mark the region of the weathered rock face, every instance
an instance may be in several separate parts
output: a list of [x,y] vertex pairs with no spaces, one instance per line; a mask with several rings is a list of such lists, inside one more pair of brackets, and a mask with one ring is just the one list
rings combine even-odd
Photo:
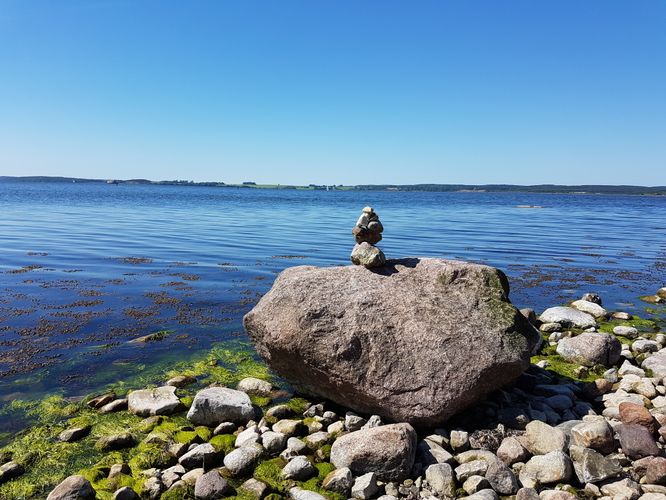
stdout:
[[426,426],[441,422],[483,397],[487,393],[515,379],[529,364],[530,353],[540,335],[508,300],[508,284],[503,272],[487,266],[437,259],[405,259],[392,261],[374,271],[356,266],[322,268],[303,266],[286,269],[277,279],[273,287],[244,319],[244,323],[260,354],[272,368],[303,392],[324,397],[363,413],[380,415],[386,419]]

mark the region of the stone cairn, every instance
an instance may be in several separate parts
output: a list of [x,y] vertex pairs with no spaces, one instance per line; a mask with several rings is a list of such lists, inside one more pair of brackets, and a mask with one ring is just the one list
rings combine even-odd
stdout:
[[382,238],[383,227],[378,215],[374,211],[372,207],[365,207],[355,226],[352,230],[356,243],[351,254],[351,262],[356,265],[361,265],[367,268],[372,268],[381,266],[385,264],[386,260],[385,256],[381,249],[375,246]]

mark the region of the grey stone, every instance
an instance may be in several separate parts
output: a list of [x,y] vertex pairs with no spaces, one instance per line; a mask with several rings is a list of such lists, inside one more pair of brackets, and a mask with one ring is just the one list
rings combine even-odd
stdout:
[[572,444],[586,448],[589,448],[600,452],[603,454],[609,454],[615,450],[615,443],[613,430],[603,416],[598,418],[590,419],[578,424],[571,429],[571,440]]
[[274,432],[278,432],[290,437],[297,435],[303,432],[305,427],[301,420],[289,419],[283,419],[273,424],[272,429]]
[[279,432],[267,431],[261,435],[263,445],[266,450],[269,454],[275,454],[279,453],[285,449],[287,442],[287,436]]
[[135,445],[136,441],[134,437],[131,433],[126,432],[124,433],[100,437],[95,446],[99,449],[104,451],[111,450],[118,450],[131,447]]
[[361,430],[363,426],[367,423],[366,419],[352,412],[347,412],[345,416],[345,429],[351,432]]
[[454,452],[459,452],[467,450],[469,447],[469,434],[465,431],[457,430],[453,430],[450,434],[450,445]]
[[326,432],[320,431],[311,434],[305,437],[304,440],[306,444],[310,449],[315,450],[326,444],[330,441],[330,435]]
[[[463,486],[464,491],[469,495],[471,495],[481,490],[490,488],[490,485],[486,479],[482,476],[475,475],[470,477],[464,481]],[[454,486],[455,489],[455,483]]]
[[379,490],[379,489],[375,472],[369,472],[356,478],[352,487],[351,494],[353,498],[360,500],[367,500],[374,496]]
[[127,486],[125,486],[115,491],[113,498],[115,500],[138,500],[139,496],[135,493],[133,489]]
[[641,495],[641,489],[639,484],[628,478],[626,478],[621,480],[607,483],[601,486],[600,488],[603,495],[615,498],[620,498],[624,500],[637,500]]
[[207,500],[212,500],[221,498],[226,495],[230,491],[230,487],[225,478],[223,478],[218,470],[214,469],[202,475],[196,480],[194,492],[196,499]]
[[410,472],[414,463],[416,451],[416,433],[410,424],[401,423],[388,425],[354,432],[339,437],[333,444],[331,450],[330,461],[338,468],[349,467],[354,474],[364,474],[368,472],[376,472],[379,479],[386,480],[400,480],[405,478]]
[[348,495],[353,485],[353,478],[351,470],[347,467],[343,467],[330,472],[325,478],[322,483],[322,487],[327,490],[333,491],[344,495]]
[[266,397],[271,395],[272,387],[271,383],[257,378],[252,377],[248,377],[243,379],[239,382],[237,386],[237,390],[242,391],[247,393]]
[[[275,371],[304,393],[325,398],[364,414],[376,414],[388,420],[424,425],[436,425],[482,398],[491,391],[511,382],[528,367],[532,349],[540,339],[539,334],[508,300],[508,281],[502,272],[487,266],[439,259],[423,258],[391,261],[384,272],[370,273],[357,266],[319,268],[310,266],[289,267],[279,275],[272,288],[244,318],[244,324],[259,353]],[[470,342],[475,346],[475,363],[469,363]]]
[[46,500],[94,500],[96,497],[96,493],[89,481],[80,475],[73,475],[68,477],[55,487],[55,489],[51,491]]
[[175,395],[176,387],[172,386],[163,386],[152,389],[148,389],[133,391],[128,394],[128,411],[139,416],[165,415],[169,415],[175,412],[181,405],[180,399]]
[[428,466],[425,471],[425,477],[432,491],[440,497],[455,497],[456,485],[455,479],[451,465],[444,463],[440,463]]
[[460,497],[468,500],[498,500],[499,498],[497,494],[494,490],[490,489],[484,489],[478,491],[474,494],[466,497]]
[[519,489],[516,495],[516,500],[539,500],[539,495],[535,489],[531,488],[526,488],[524,487]]
[[631,350],[636,353],[652,353],[657,352],[660,348],[659,344],[656,341],[644,339],[638,339],[633,342],[631,346]]
[[292,500],[327,500],[327,498],[315,492],[297,487],[292,487],[294,488],[289,489],[289,495]]
[[613,333],[620,336],[630,339],[634,339],[638,337],[639,333],[637,329],[633,327],[629,326],[620,325],[613,328]]
[[425,466],[437,463],[449,463],[453,461],[453,456],[440,445],[427,439],[418,443],[417,450],[418,460]]
[[102,413],[112,413],[124,410],[128,408],[128,402],[127,398],[121,398],[112,401],[98,409]]
[[0,484],[1,484],[17,477],[21,476],[25,471],[22,465],[14,461],[10,461],[0,466]]
[[260,441],[260,435],[257,426],[253,425],[254,426],[250,426],[236,436],[235,447],[239,447],[243,446],[247,444],[256,443]]
[[232,422],[222,422],[214,428],[213,435],[228,434],[232,434],[237,430],[237,425]]
[[563,307],[559,306],[546,309],[541,315],[539,319],[542,323],[558,323],[565,327],[572,327],[584,329],[596,326],[596,322],[593,316],[586,313],[570,307]]
[[248,395],[244,392],[222,387],[212,387],[199,391],[196,395],[190,408],[187,414],[187,418],[196,425],[204,425],[212,427],[216,426],[220,423],[229,421],[238,424],[244,424],[254,417],[254,409]]
[[531,458],[525,465],[520,472],[519,477],[521,484],[526,487],[534,487],[541,484],[549,484],[563,482],[567,482],[571,477],[573,470],[572,462],[569,457],[563,452],[558,450],[542,455],[538,455]]
[[202,468],[196,468],[185,473],[180,479],[185,483],[195,487],[196,482],[206,471]]
[[195,377],[187,375],[178,375],[171,378],[167,381],[165,385],[169,386],[173,386],[177,388],[181,388],[196,383],[197,379]]
[[519,487],[517,478],[509,467],[499,460],[494,460],[489,463],[485,476],[492,489],[500,495],[513,495],[518,491]]
[[581,483],[597,483],[617,476],[622,472],[622,468],[616,463],[606,458],[599,453],[591,449],[579,447],[574,445],[570,447],[569,455],[573,461],[574,470],[578,478]]
[[317,471],[310,461],[304,456],[296,456],[286,464],[282,471],[283,476],[287,479],[293,479],[299,481],[304,481],[312,477],[317,474]]
[[591,332],[587,333],[583,333],[577,336],[563,339],[558,343],[556,351],[563,358],[567,361],[580,364],[586,366],[593,366],[599,364],[606,366],[610,366],[616,364],[619,360],[622,347],[621,343],[613,336],[606,333]]
[[567,449],[568,443],[568,439],[565,433],[561,430],[539,421],[532,421],[526,427],[526,431],[524,444],[528,451],[535,455],[544,455],[553,451],[563,451]]
[[363,243],[356,244],[353,249],[351,254],[350,259],[353,264],[363,266],[369,269],[383,266],[386,262],[386,258],[381,249],[366,242],[361,242]]
[[89,426],[84,426],[82,427],[77,427],[68,429],[61,432],[58,437],[59,440],[65,442],[72,442],[77,441],[88,435],[90,431],[91,427]]
[[657,377],[662,378],[666,377],[666,349],[662,349],[662,350],[648,357],[642,362],[641,367],[652,372],[653,376]]
[[240,486],[240,490],[253,497],[257,500],[260,500],[264,497],[268,490],[268,486],[264,483],[254,478],[251,478],[246,481]]
[[159,477],[150,477],[144,482],[143,486],[143,490],[142,494],[150,500],[156,500],[160,498],[162,492],[164,491],[165,487]]
[[607,316],[607,311],[600,305],[593,302],[588,301],[584,300],[577,300],[579,301],[574,301],[571,305],[573,308],[591,315],[595,318],[603,318]]
[[529,453],[523,446],[519,440],[512,436],[504,438],[500,446],[497,451],[498,458],[508,465],[512,465],[517,462],[523,462],[529,458]]
[[463,482],[470,477],[474,475],[478,475],[485,476],[487,470],[489,465],[488,461],[481,459],[476,460],[472,460],[472,461],[460,464],[459,466],[455,468],[455,473],[456,477],[459,481]]
[[621,424],[615,428],[623,453],[633,459],[639,459],[644,457],[660,455],[660,451],[651,434],[644,426],[636,424]]
[[231,452],[224,457],[224,466],[229,470],[231,474],[235,476],[243,474],[253,468],[263,453],[263,449],[260,445],[255,443],[235,450]]
[[179,458],[178,462],[187,469],[201,468],[199,467],[208,468],[218,464],[221,459],[220,455],[210,443],[205,443],[196,446]]

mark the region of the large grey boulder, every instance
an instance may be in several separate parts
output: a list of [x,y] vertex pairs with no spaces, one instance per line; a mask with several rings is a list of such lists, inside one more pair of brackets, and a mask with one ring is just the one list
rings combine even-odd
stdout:
[[96,494],[90,482],[81,475],[73,475],[68,477],[55,487],[48,496],[46,500],[93,500],[96,498]]
[[542,323],[558,323],[565,327],[572,327],[584,329],[596,326],[596,321],[592,315],[571,307],[558,306],[547,309],[542,313],[539,319]]
[[587,332],[574,337],[561,339],[557,345],[556,352],[567,361],[587,366],[593,366],[599,364],[606,366],[611,366],[615,364],[619,361],[622,347],[620,342],[613,336],[607,333]]
[[[244,323],[260,354],[272,368],[303,392],[328,399],[365,414],[376,414],[388,420],[409,422],[421,426],[431,426],[441,422],[517,377],[529,366],[530,352],[541,337],[528,321],[508,300],[508,281],[502,272],[491,267],[463,262],[426,258],[390,261],[384,266],[371,271],[360,266],[326,267],[299,266],[287,269],[278,276],[272,288],[244,318]],[[473,351],[474,363],[468,362]]]
[[652,370],[653,376],[657,377],[662,378],[666,377],[666,349],[662,349],[662,350],[655,354],[646,358],[642,363],[642,368]]
[[222,387],[212,387],[199,391],[196,395],[186,417],[192,422],[197,425],[203,425],[214,427],[223,422],[231,422],[243,425],[253,418],[255,413],[249,396],[244,392]]
[[174,413],[181,405],[180,399],[175,394],[176,386],[164,386],[151,389],[138,390],[129,393],[127,398],[128,402],[128,411],[139,416],[168,415]]
[[410,424],[400,423],[359,430],[339,437],[331,447],[330,461],[338,468],[348,467],[355,476],[362,475],[369,472],[375,472],[380,480],[402,480],[408,476],[414,463],[416,451],[417,436],[415,431]]

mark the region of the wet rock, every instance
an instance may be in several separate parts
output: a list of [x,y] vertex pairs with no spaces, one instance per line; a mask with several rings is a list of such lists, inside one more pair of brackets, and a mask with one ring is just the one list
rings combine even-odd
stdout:
[[90,433],[91,427],[89,426],[84,426],[82,427],[77,427],[68,429],[61,432],[58,437],[59,440],[65,442],[72,442],[77,441],[88,435]]
[[204,468],[209,468],[220,463],[220,455],[214,447],[209,443],[205,443],[196,446],[179,458],[178,462],[187,469]]
[[343,467],[330,472],[325,478],[322,483],[322,487],[327,490],[336,492],[344,495],[348,495],[353,485],[353,478],[351,470],[347,467]]
[[181,405],[180,399],[175,395],[176,387],[172,386],[164,386],[152,389],[148,389],[133,391],[128,394],[128,411],[139,416],[169,415],[175,412]]
[[573,445],[570,449],[569,455],[573,461],[574,470],[578,479],[582,483],[597,483],[617,476],[622,472],[622,468],[616,463],[606,458],[596,451]]
[[125,397],[120,399],[117,399],[112,401],[98,409],[102,413],[112,413],[124,410],[126,410],[128,406],[128,401]]
[[237,390],[242,391],[247,393],[266,397],[271,395],[272,387],[271,383],[267,382],[267,381],[251,377],[242,379],[238,384]]
[[660,451],[655,442],[650,432],[643,426],[635,424],[621,424],[615,428],[618,436],[623,453],[633,459],[639,459],[644,457],[660,455]]
[[246,393],[222,387],[212,387],[199,391],[196,395],[190,408],[187,415],[188,420],[197,425],[205,425],[213,427],[222,422],[232,422],[238,424],[244,424],[254,417],[254,411],[251,401]]
[[310,461],[304,456],[296,456],[286,464],[282,472],[283,476],[287,479],[293,479],[299,481],[304,481],[316,475],[317,471]]
[[[282,272],[271,289],[244,319],[244,323],[260,354],[276,372],[292,382],[302,392],[324,397],[361,413],[378,415],[386,419],[424,425],[435,425],[482,398],[489,392],[513,380],[529,366],[530,353],[540,337],[526,319],[509,303],[506,277],[499,270],[474,264],[425,258],[392,261],[388,272],[369,273],[356,266],[319,268],[310,266],[293,267]],[[467,362],[471,338],[477,354],[474,364]]]
[[179,388],[185,387],[196,383],[197,379],[195,377],[186,375],[178,375],[171,378],[167,381],[165,385],[174,387]]
[[622,347],[620,342],[610,334],[593,332],[583,333],[575,337],[565,338],[559,342],[556,350],[558,354],[567,361],[580,364],[586,366],[593,366],[599,364],[606,366],[610,366],[616,364],[619,360]]
[[108,393],[103,395],[96,397],[88,401],[87,405],[95,409],[99,409],[116,399],[116,393]]
[[251,445],[237,449],[225,456],[224,461],[224,466],[229,470],[232,475],[237,476],[247,472],[253,468],[263,453],[263,448],[256,443]]
[[364,242],[355,245],[351,254],[350,259],[353,264],[362,266],[369,269],[383,266],[386,262],[386,257],[381,249],[366,242]]
[[196,499],[209,500],[219,499],[225,496],[227,496],[231,488],[225,479],[223,478],[218,470],[212,470],[202,475],[196,480],[194,492]]
[[561,306],[547,309],[542,313],[539,319],[542,323],[557,323],[566,328],[572,327],[584,329],[596,326],[596,322],[593,316],[586,313],[570,307],[562,307]]
[[369,472],[356,478],[352,487],[351,494],[353,498],[360,500],[367,500],[373,497],[379,490],[377,483],[377,478],[375,472]]
[[4,483],[10,480],[20,476],[25,472],[24,468],[18,462],[10,461],[0,466],[0,484]]
[[386,480],[402,480],[409,474],[413,466],[416,452],[416,433],[411,425],[402,423],[389,425],[356,431],[339,437],[332,445],[330,460],[337,468],[349,467],[354,474],[364,474],[368,472],[376,472],[379,479]]
[[103,437],[97,441],[96,446],[98,449],[106,451],[111,450],[118,450],[133,447],[136,443],[134,436],[130,433],[127,432]]
[[96,493],[89,481],[80,475],[73,475],[68,477],[63,481],[48,495],[47,500],[95,500],[96,496]]
[[115,491],[113,498],[115,500],[139,500],[139,497],[131,487],[125,486]]
[[432,491],[437,495],[441,497],[455,497],[456,485],[455,479],[451,465],[444,463],[439,464],[434,464],[427,467],[425,473],[425,477]]
[[535,455],[543,455],[555,451],[563,451],[567,449],[568,441],[567,435],[561,430],[539,421],[532,421],[526,427],[526,431],[524,444],[528,451]]

